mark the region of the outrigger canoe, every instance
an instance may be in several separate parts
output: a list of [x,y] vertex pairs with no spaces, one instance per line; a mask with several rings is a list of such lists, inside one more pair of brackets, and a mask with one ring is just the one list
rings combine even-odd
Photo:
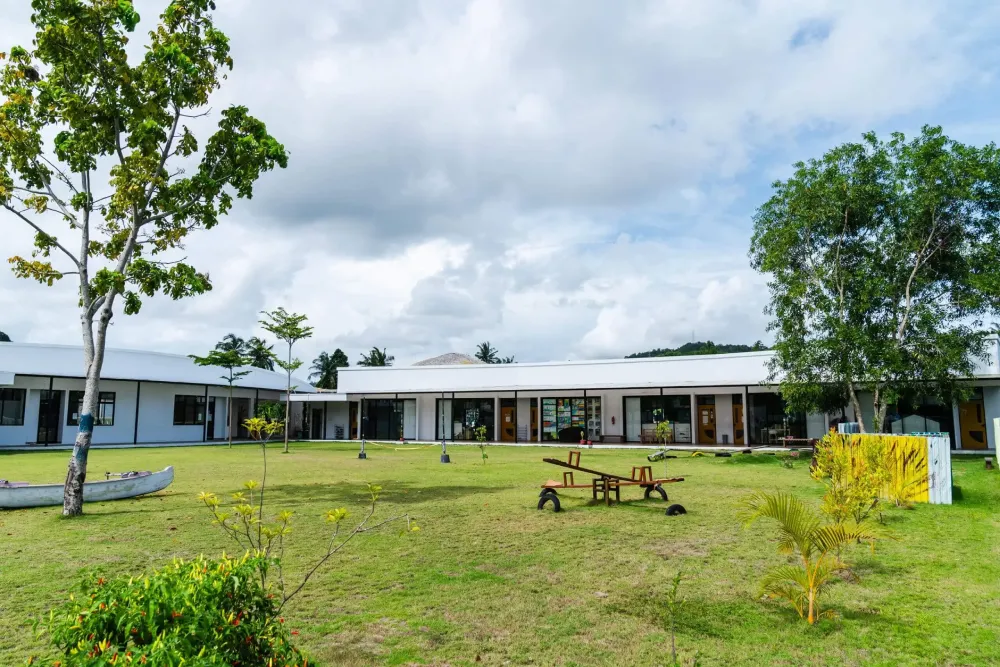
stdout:
[[[124,499],[154,493],[163,489],[172,483],[175,471],[171,465],[161,471],[155,472],[144,471],[120,473],[107,473],[108,480],[85,482],[83,495],[85,503]],[[0,480],[0,509],[9,509],[63,505],[64,484],[54,484],[34,485],[24,482],[10,482],[6,480]]]

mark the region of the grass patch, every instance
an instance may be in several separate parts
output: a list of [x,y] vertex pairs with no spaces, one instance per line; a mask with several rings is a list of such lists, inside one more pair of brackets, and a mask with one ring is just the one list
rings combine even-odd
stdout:
[[[977,461],[955,461],[954,479],[963,489],[961,502],[951,507],[921,506],[913,511],[889,510],[885,532],[897,538],[880,544],[874,558],[861,547],[851,554],[861,581],[835,584],[824,601],[841,616],[809,628],[785,607],[755,599],[761,572],[782,560],[775,552],[773,529],[763,524],[744,532],[735,518],[741,498],[756,489],[785,489],[817,503],[822,487],[809,479],[807,459],[788,469],[772,456],[686,457],[666,461],[668,471],[688,481],[667,487],[672,501],[684,504],[689,514],[668,519],[663,501],[642,501],[639,490],[624,488],[619,508],[590,503],[588,491],[561,493],[564,512],[536,511],[538,486],[556,471],[540,461],[553,450],[494,447],[484,466],[475,447],[450,446],[451,466],[438,463],[439,451],[370,448],[368,461],[358,461],[353,445],[294,444],[290,455],[269,454],[269,505],[295,510],[297,523],[286,558],[293,581],[323,545],[322,511],[344,505],[356,517],[364,508],[366,481],[385,487],[379,515],[410,511],[423,530],[401,537],[396,529],[361,537],[313,579],[309,588],[285,611],[302,647],[322,665],[416,664],[664,664],[670,650],[659,601],[677,568],[685,571],[682,594],[687,600],[678,619],[678,645],[686,657],[697,653],[702,664],[999,664],[996,618],[1000,617],[1000,476]],[[20,665],[29,653],[46,653],[25,622],[67,596],[84,566],[110,574],[136,574],[160,566],[175,556],[215,555],[233,546],[212,525],[194,497],[203,489],[226,495],[260,474],[260,454],[251,446],[93,451],[91,471],[176,468],[175,484],[153,497],[89,505],[85,517],[64,521],[56,508],[0,512],[0,665]],[[0,477],[44,482],[61,481],[68,453],[0,453]],[[643,453],[615,450],[583,451],[584,466],[626,472],[645,461]]]

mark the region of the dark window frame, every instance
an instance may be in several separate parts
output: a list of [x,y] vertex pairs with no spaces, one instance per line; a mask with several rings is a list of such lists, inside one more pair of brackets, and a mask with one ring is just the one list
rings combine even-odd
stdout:
[[[173,426],[202,426],[205,424],[207,405],[204,395],[195,395],[175,394],[174,401]],[[180,421],[179,418],[179,409],[180,411]]]
[[[95,417],[94,422],[94,426],[113,426],[116,409],[116,392],[106,392],[100,391],[98,399],[98,413]],[[73,419],[73,406],[77,407],[77,414],[81,414],[84,391],[70,390],[67,405],[67,419],[66,424],[69,426],[79,426],[78,418]],[[110,420],[105,419],[106,414],[105,407],[110,405]]]
[[[24,421],[27,399],[27,389],[21,388],[5,387],[7,388],[0,388],[0,427],[5,426],[9,426],[13,427],[24,426]],[[12,403],[19,400],[21,409],[19,418],[13,423],[3,423],[2,416],[5,411],[5,403],[10,402]],[[16,399],[10,396],[15,393],[19,393],[20,398]]]

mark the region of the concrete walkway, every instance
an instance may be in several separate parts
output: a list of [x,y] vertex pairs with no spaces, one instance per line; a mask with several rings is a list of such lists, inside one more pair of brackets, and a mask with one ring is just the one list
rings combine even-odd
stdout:
[[[489,447],[542,447],[558,449],[617,450],[646,450],[657,451],[662,449],[680,452],[721,452],[736,453],[749,449],[755,452],[772,452],[791,451],[808,447],[798,447],[710,445],[669,445],[665,447],[645,444],[604,444],[582,445],[565,443],[537,442],[489,442],[484,444]],[[228,447],[228,441],[185,442],[98,444],[91,445],[91,449],[135,449],[177,447]],[[367,441],[367,447],[398,449],[403,450],[421,447],[440,446],[440,442],[408,440],[404,442],[376,441]],[[0,445],[0,451],[15,452],[72,451],[72,445],[57,445]],[[992,449],[984,450],[952,450],[952,456],[996,456],[996,451]],[[360,449],[360,440],[303,440],[299,439],[291,442],[351,444]],[[447,442],[447,448],[464,447],[479,447],[479,442]],[[234,440],[232,444],[241,446],[258,444],[251,440]],[[268,444],[273,447],[283,441],[272,441]]]

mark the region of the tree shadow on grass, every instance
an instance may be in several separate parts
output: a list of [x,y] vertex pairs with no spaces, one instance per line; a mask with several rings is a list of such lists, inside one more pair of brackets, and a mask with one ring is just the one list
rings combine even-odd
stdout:
[[[898,633],[904,631],[904,625],[873,610],[862,608],[823,607],[834,613],[835,617],[821,619],[812,627],[788,605],[776,600],[755,600],[742,595],[728,600],[709,599],[698,597],[687,597],[675,620],[677,630],[725,641],[743,642],[749,629],[755,634],[772,637],[790,629],[816,632],[824,637],[842,632],[842,622],[863,623],[876,633]],[[665,606],[662,594],[642,592],[612,606],[616,612],[641,618],[653,624],[662,624],[665,618]],[[742,619],[735,624],[734,619]]]
[[[282,484],[266,487],[265,503],[274,502],[284,506],[303,505],[320,501],[326,503],[356,505],[370,502],[371,497],[366,483],[337,483]],[[450,485],[416,486],[406,482],[395,480],[372,480],[372,484],[382,487],[379,496],[379,502],[395,505],[404,505],[452,501],[472,496],[484,496],[502,492],[515,487],[489,487],[465,485]]]

